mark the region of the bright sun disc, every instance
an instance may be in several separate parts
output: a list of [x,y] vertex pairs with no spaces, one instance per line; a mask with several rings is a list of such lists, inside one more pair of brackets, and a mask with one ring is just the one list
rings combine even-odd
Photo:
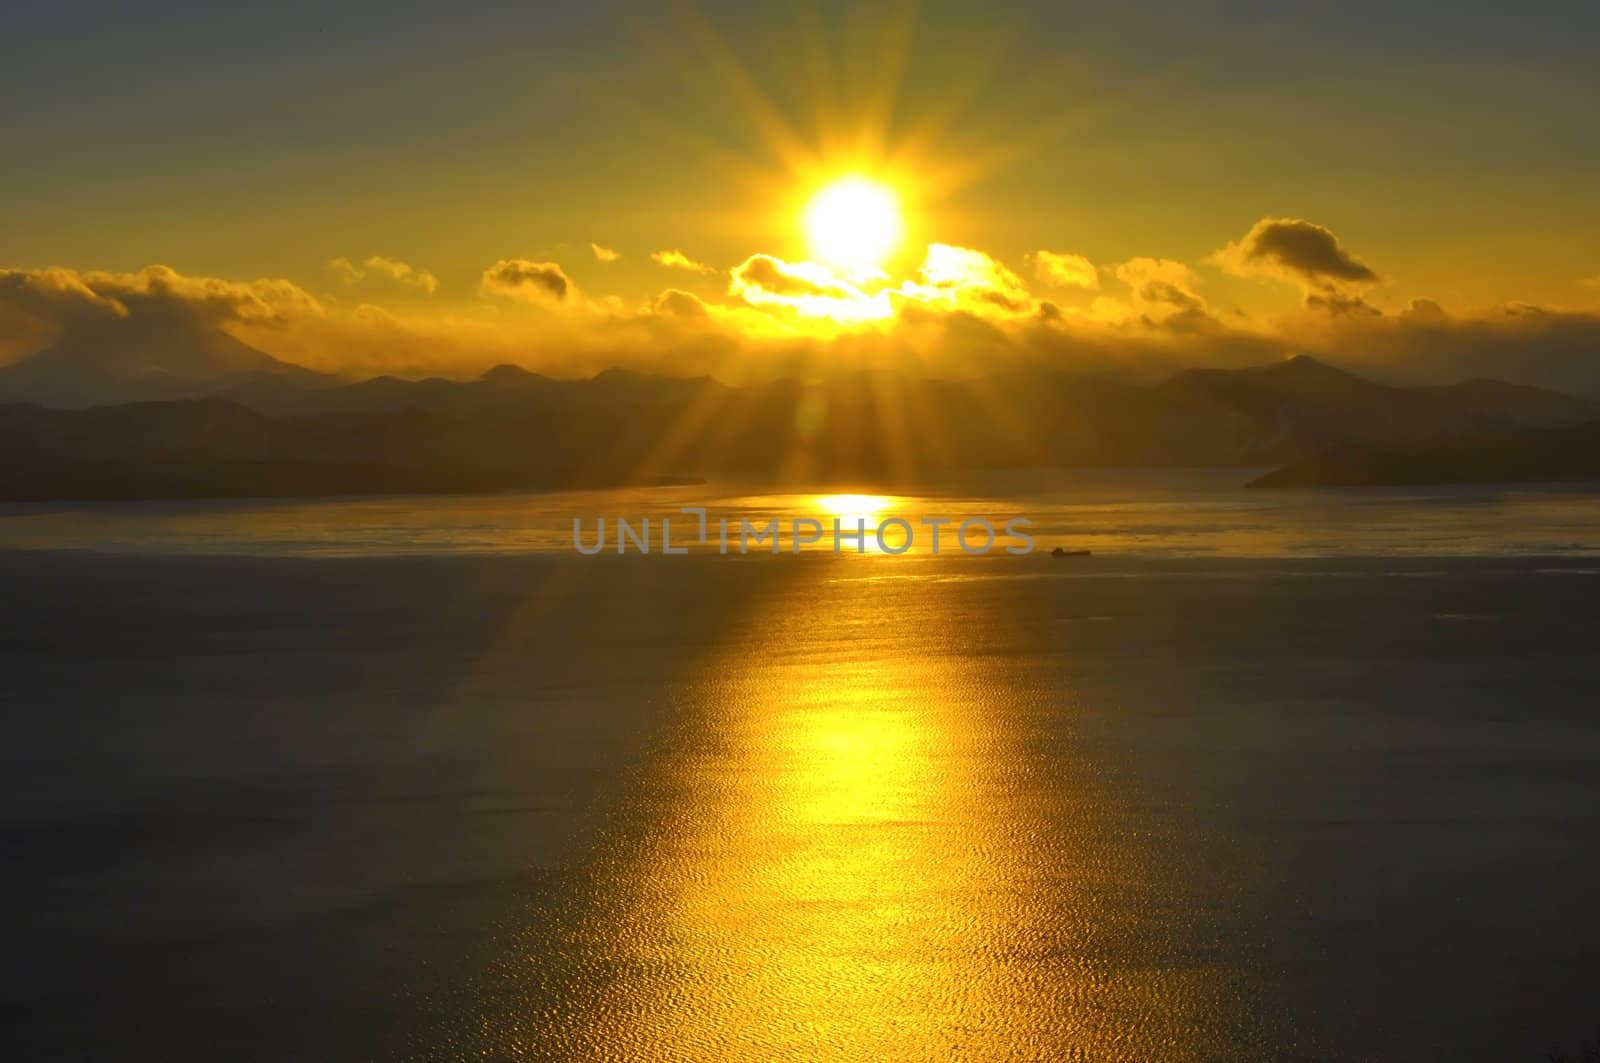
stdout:
[[898,200],[893,191],[883,185],[861,177],[852,176],[837,180],[824,187],[812,198],[805,211],[804,226],[813,253],[830,264],[845,268],[857,275],[878,275],[883,259],[894,250],[902,235],[902,221]]

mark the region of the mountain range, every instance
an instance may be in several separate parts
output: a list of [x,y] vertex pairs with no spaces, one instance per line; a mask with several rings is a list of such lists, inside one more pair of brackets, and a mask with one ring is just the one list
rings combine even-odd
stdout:
[[282,386],[325,386],[335,379],[276,358],[249,345],[221,329],[186,317],[149,311],[124,317],[109,316],[74,322],[52,346],[0,368],[0,398],[66,408],[141,401],[154,401],[203,397],[232,388],[273,381]]
[[[111,358],[81,336],[0,370],[0,394],[24,400],[0,404],[0,444],[11,459],[0,473],[0,498],[16,500],[472,491],[643,483],[721,476],[792,482],[918,482],[972,469],[1104,466],[1201,466],[1282,467],[1255,482],[1261,486],[1600,476],[1600,403],[1538,388],[1487,380],[1418,388],[1384,386],[1308,357],[1240,370],[1194,369],[1149,386],[1040,368],[962,380],[915,379],[889,373],[853,373],[811,382],[781,380],[745,386],[611,370],[586,380],[554,379],[506,364],[471,380],[379,378],[352,383],[289,365],[217,332],[160,357]],[[144,400],[72,408],[106,397]]]

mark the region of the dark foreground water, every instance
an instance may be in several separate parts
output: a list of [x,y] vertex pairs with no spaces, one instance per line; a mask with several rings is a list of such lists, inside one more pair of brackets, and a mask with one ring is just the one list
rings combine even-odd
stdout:
[[122,1059],[1225,1060],[1278,1059],[1539,1060],[1550,1045],[1575,1046],[1600,1020],[1600,566],[1577,559],[1248,560],[448,557],[354,560],[111,557],[0,554],[0,823],[5,1057]]

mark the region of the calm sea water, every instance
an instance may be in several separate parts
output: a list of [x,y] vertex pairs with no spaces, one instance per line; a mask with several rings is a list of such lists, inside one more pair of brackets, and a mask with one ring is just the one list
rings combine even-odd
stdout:
[[[1035,518],[1043,543],[1093,544],[1095,557],[572,557],[569,518],[701,503],[707,489],[558,496],[10,511],[0,522],[4,544],[92,549],[0,552],[0,842],[7,851],[0,981],[14,1058],[735,1060],[973,1060],[1531,1059],[1578,1042],[1600,1022],[1600,717],[1598,503],[1584,491],[1468,491],[1269,496],[1193,481],[975,498],[961,493],[909,505]],[[728,491],[719,512],[898,511],[906,495],[828,501]]]
[[[1231,469],[1184,472],[1106,471],[1063,476],[989,476],[982,485],[954,483],[941,490],[838,486],[785,492],[727,483],[662,488],[407,498],[0,506],[0,549],[80,549],[139,552],[370,556],[376,554],[573,552],[573,519],[582,519],[584,543],[593,545],[599,517],[608,520],[607,551],[614,552],[616,518],[651,522],[658,552],[662,518],[673,520],[674,544],[698,548],[698,518],[681,512],[685,506],[708,509],[710,548],[716,549],[716,521],[727,518],[736,551],[739,520],[778,520],[785,550],[790,549],[795,518],[819,519],[829,526],[821,550],[831,548],[831,520],[838,516],[847,530],[863,519],[870,530],[886,517],[899,516],[913,524],[912,556],[928,552],[931,544],[922,518],[987,519],[1000,528],[1014,518],[1026,518],[1039,545],[1112,552],[1122,557],[1600,554],[1600,485],[1487,486],[1311,491],[1258,491],[1241,488],[1250,474]],[[901,532],[889,532],[892,549],[902,543]]]

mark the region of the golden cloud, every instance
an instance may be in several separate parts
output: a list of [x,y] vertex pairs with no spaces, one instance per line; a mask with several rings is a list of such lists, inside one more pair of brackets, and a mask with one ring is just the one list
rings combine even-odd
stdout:
[[459,305],[384,303],[373,298],[330,310],[289,279],[243,281],[185,275],[162,265],[124,273],[64,269],[0,270],[0,357],[18,357],[71,330],[80,342],[114,333],[148,349],[196,329],[220,329],[287,361],[355,374],[468,375],[507,360],[555,374],[586,375],[614,365],[679,375],[711,374],[737,381],[775,375],[817,375],[860,366],[961,377],[1020,363],[1088,371],[1153,376],[1191,366],[1251,364],[1300,350],[1384,379],[1411,381],[1490,376],[1600,395],[1600,313],[1523,305],[1446,310],[1433,300],[1416,299],[1403,311],[1386,315],[1362,303],[1341,313],[1293,314],[1268,322],[1230,313],[1224,322],[1208,314],[1195,271],[1175,259],[1136,257],[1104,271],[1105,292],[1086,312],[1043,303],[1008,266],[979,249],[935,244],[911,279],[862,286],[822,266],[756,253],[732,269],[726,297],[709,299],[674,287],[642,299],[584,296],[556,263],[504,258],[482,273],[482,291],[531,308],[517,313],[498,301]]
[[431,295],[437,290],[438,280],[431,272],[416,268],[404,262],[383,256],[374,255],[368,257],[358,266],[349,259],[341,257],[330,260],[327,264],[329,270],[336,274],[346,286],[352,286],[371,276],[382,277],[419,290]]
[[714,268],[692,258],[679,249],[653,251],[650,256],[651,260],[664,267],[706,274],[718,272]]
[[709,317],[709,310],[706,302],[694,294],[677,289],[667,289],[662,292],[649,303],[650,312],[680,319],[703,319]]
[[811,262],[789,263],[767,254],[755,254],[730,270],[729,293],[752,307],[838,323],[861,322],[885,319],[894,313],[886,295],[870,296],[861,289],[836,275],[825,266]]
[[959,310],[982,316],[1022,317],[1039,314],[1040,306],[1017,275],[986,253],[969,248],[936,243],[929,246],[919,271],[921,282],[907,282],[900,290],[904,296],[933,306]]
[[1158,318],[1185,311],[1205,311],[1205,300],[1195,291],[1200,279],[1186,263],[1168,259],[1137,257],[1115,266],[1113,272],[1118,279],[1128,286],[1132,311],[1136,314]]
[[1082,255],[1056,252],[1041,249],[1033,254],[1037,278],[1055,287],[1095,290],[1099,289],[1099,278],[1097,269],[1089,259]]

